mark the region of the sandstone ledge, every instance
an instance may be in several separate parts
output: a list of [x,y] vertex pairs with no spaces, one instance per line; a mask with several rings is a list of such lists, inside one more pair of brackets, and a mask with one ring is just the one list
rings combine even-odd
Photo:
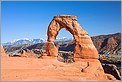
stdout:
[[[8,57],[3,57],[2,60],[2,65],[1,63],[2,68],[1,70],[2,74],[1,76],[3,81],[8,80],[43,80],[41,81],[48,80],[53,80],[51,81],[58,80],[62,81],[64,80],[69,81],[73,81],[90,80],[108,80],[107,76],[104,73],[103,69],[102,69],[99,61],[97,60],[91,60],[83,59],[80,61],[79,61],[72,63],[66,64],[68,63],[59,62],[58,60],[54,59],[50,59],[46,58],[42,59],[29,58],[15,57],[10,58]],[[8,60],[7,61],[7,62],[4,61]],[[110,76],[109,77],[110,79]]]

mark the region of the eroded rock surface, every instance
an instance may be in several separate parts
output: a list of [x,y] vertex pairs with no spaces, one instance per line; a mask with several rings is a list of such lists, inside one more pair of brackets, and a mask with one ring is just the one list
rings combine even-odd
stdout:
[[1,56],[7,56],[4,49],[2,45],[1,46]]
[[116,79],[121,80],[121,75],[120,77],[119,71],[118,71],[116,66],[112,64],[104,64],[106,65],[102,65],[104,69],[105,73],[107,73],[113,75]]
[[[101,66],[99,61],[95,59],[96,60],[90,59],[81,59],[81,61],[79,61],[72,63],[67,64],[59,61],[50,57],[51,56],[45,56],[50,58],[38,59],[34,58],[16,57],[10,57],[12,58],[7,57],[3,57],[2,60],[2,67],[1,71],[2,73],[1,77],[3,81],[8,80],[34,80],[49,81],[57,81],[55,80],[62,81],[76,81],[93,80],[108,80],[108,79],[104,73],[104,72]],[[80,71],[83,69],[84,69],[84,72]],[[87,61],[89,63],[89,67],[87,63]]]
[[58,55],[58,49],[56,47],[53,42],[47,42],[46,46],[48,46],[46,48],[47,56],[52,56],[57,57]]
[[[48,29],[47,36],[48,34],[48,42],[52,42],[53,43],[56,38],[56,37],[61,29],[64,28],[72,34],[74,38],[75,43],[74,52],[74,58],[90,59],[98,59],[98,53],[90,37],[86,31],[84,30],[83,29],[77,21],[77,17],[76,16],[64,15],[60,15],[58,16],[54,16],[54,17],[49,26]],[[53,53],[55,51],[57,51],[57,48],[56,50],[55,45],[53,45],[53,47],[49,48],[51,47],[47,48],[47,54],[51,55],[49,56],[53,56],[59,53],[55,52],[55,54],[50,54]],[[54,51],[53,51],[49,50],[51,49],[53,48]]]

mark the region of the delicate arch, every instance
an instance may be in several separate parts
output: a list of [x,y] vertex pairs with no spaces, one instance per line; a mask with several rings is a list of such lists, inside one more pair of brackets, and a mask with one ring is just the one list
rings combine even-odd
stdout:
[[58,36],[58,32],[60,31],[60,29],[64,28],[72,34],[75,42],[74,53],[74,58],[92,59],[98,59],[98,53],[91,39],[88,35],[88,33],[84,30],[82,28],[78,22],[77,21],[77,17],[75,16],[60,15],[58,16],[54,16],[54,17],[49,26],[48,27],[47,36],[48,34],[48,39],[46,51],[49,56],[56,56],[58,55],[58,51],[54,44],[54,39],[55,41],[57,34]]

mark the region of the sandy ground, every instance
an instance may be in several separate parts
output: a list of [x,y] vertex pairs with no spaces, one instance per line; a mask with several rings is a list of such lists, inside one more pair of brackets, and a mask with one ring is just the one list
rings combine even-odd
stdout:
[[[87,62],[86,62],[87,60],[84,61],[84,59],[81,63],[81,61],[73,63],[65,63],[61,62],[54,58],[45,57],[42,59],[33,58],[17,57],[8,57],[4,56],[2,57],[1,66],[1,74],[2,72],[1,76],[3,81],[14,80],[25,80],[23,81],[30,80],[32,81],[41,80],[45,81],[44,80],[48,81],[53,80],[53,81],[56,80],[66,80],[70,81],[75,80],[98,80],[98,79],[104,80],[106,79],[103,79],[104,77],[103,78],[99,75],[93,75],[89,73],[81,73],[81,69],[87,67]],[[92,60],[93,64],[98,60]]]

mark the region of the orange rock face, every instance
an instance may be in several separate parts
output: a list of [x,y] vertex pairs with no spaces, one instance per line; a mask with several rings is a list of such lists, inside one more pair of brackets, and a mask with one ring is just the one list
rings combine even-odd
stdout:
[[[59,31],[63,28],[64,28],[72,34],[74,38],[75,43],[74,52],[74,58],[90,59],[98,59],[98,52],[93,44],[93,43],[87,32],[84,30],[83,29],[77,21],[77,17],[75,16],[64,15],[60,15],[58,16],[54,16],[54,17],[49,26],[48,29],[47,36],[48,34],[48,42],[52,42],[53,43],[56,38],[56,35],[57,37]],[[54,47],[51,47],[47,48],[47,55],[49,52],[50,56],[55,55],[51,53],[54,53],[54,51],[58,51],[57,50],[55,47],[55,45],[52,46]],[[56,55],[57,53],[57,52],[55,53]],[[50,50],[51,49],[53,50]]]
[[[100,81],[107,80],[108,80],[107,76],[105,75],[103,70],[101,66],[99,61],[96,59],[82,59],[79,61],[72,63],[67,64],[56,60],[57,59],[53,59],[54,57],[45,56],[47,57],[43,59],[31,58],[14,57],[8,58],[10,57],[4,57],[2,58],[1,71],[1,80],[4,81],[8,80],[17,81],[25,80],[42,81],[65,81],[63,80],[68,81],[83,81],[85,80],[87,82],[88,80],[90,81],[95,80],[97,82],[97,80],[102,80]],[[113,80],[114,77],[110,77],[110,74],[108,78]]]
[[4,50],[3,46],[1,46],[1,56],[6,56],[6,54]]
[[109,74],[106,74],[107,78],[110,80],[116,80],[116,79],[113,75]]
[[52,56],[57,57],[58,55],[58,51],[53,42],[47,42],[46,46],[47,45],[46,49],[47,55],[48,56]]

